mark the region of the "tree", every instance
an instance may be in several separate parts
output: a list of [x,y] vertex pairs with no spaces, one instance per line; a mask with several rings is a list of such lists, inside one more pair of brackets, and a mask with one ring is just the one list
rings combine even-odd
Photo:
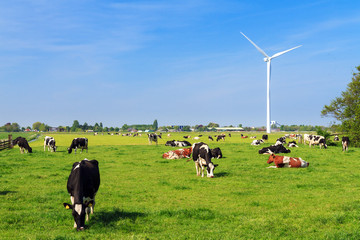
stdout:
[[357,72],[353,73],[352,81],[347,85],[347,89],[341,93],[341,97],[337,97],[331,101],[330,105],[325,105],[321,112],[321,116],[332,117],[341,122],[341,130],[348,134],[355,146],[360,146],[360,66],[357,67]]
[[152,126],[154,131],[156,131],[158,128],[158,121],[155,119]]
[[212,128],[219,127],[219,124],[210,122],[207,126],[207,127]]
[[72,127],[71,126],[71,131],[74,132],[75,132],[77,128],[80,128],[80,125],[78,120],[74,120]]
[[39,130],[39,128],[41,124],[41,122],[35,122],[35,124],[34,122],[32,126],[34,127],[31,129],[35,130]]

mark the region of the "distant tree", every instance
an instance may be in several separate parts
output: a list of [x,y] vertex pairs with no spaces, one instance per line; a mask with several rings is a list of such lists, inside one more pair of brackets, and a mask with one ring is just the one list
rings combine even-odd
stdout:
[[155,119],[152,126],[154,131],[156,131],[158,128],[158,121]]
[[210,122],[207,126],[207,127],[212,128],[219,127],[219,124]]
[[17,123],[13,123],[12,122],[11,127],[12,132],[19,132],[20,130],[20,125]]
[[41,122],[37,122],[33,123],[32,127],[33,125],[32,129],[37,130],[39,130],[39,128],[41,124]]
[[110,127],[109,130],[109,131],[113,132],[114,131],[114,127]]
[[186,132],[191,131],[191,127],[187,125],[183,127],[183,131],[188,131]]
[[124,124],[121,128],[122,131],[127,131],[129,128],[130,127],[126,124]]
[[115,127],[114,131],[117,132],[119,132],[120,128],[119,130],[119,127]]
[[351,139],[355,146],[360,146],[360,66],[356,67],[357,71],[353,73],[352,81],[347,85],[347,89],[341,93],[341,97],[337,97],[331,101],[330,105],[325,105],[321,113],[322,116],[331,117],[335,118],[337,121],[341,122],[341,128]]
[[89,127],[87,123],[85,122],[82,126],[81,128],[85,131],[88,130]]
[[108,132],[109,131],[108,127],[104,127],[103,130],[104,132]]
[[71,128],[71,131],[74,132],[76,131],[76,129],[80,128],[80,125],[78,120],[74,120],[73,124]]

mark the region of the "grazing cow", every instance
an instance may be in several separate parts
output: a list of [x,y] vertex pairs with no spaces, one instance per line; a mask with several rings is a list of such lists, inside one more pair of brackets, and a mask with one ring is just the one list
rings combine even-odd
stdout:
[[222,140],[225,141],[225,135],[223,134],[219,135],[218,134],[216,141]]
[[230,136],[228,137],[231,137],[231,133],[227,134]]
[[192,152],[192,148],[190,147],[191,148],[180,149],[168,151],[169,152],[164,153],[162,157],[166,159],[175,159],[186,158],[190,158]]
[[258,140],[252,140],[254,141],[250,144],[256,146],[261,145],[261,143],[264,143],[264,140],[260,139]]
[[271,145],[273,146],[265,147],[259,150],[259,154],[271,154],[284,153],[288,153],[292,152],[290,150],[285,148],[283,145],[279,145],[275,146],[276,145]]
[[296,158],[284,156],[276,156],[275,154],[271,154],[267,162],[269,164],[271,164],[273,161],[275,165],[268,168],[305,168],[309,166],[309,163],[305,161],[300,158]]
[[213,141],[213,138],[210,136],[208,136],[209,141]]
[[48,147],[48,151],[55,152],[56,152],[56,148],[57,148],[55,144],[56,144],[55,139],[53,137],[47,136],[44,138],[44,152],[46,148],[46,146]]
[[348,151],[349,141],[350,143],[349,137],[344,136],[343,138],[342,136],[342,151]]
[[146,135],[148,135],[148,138],[149,144],[152,144],[152,142],[155,142],[157,146],[158,142],[158,135],[154,133],[151,133]]
[[334,140],[335,141],[339,141],[339,139],[338,135],[335,135]]
[[74,220],[74,228],[77,228],[77,230],[84,230],[85,224],[85,216],[87,222],[89,219],[89,213],[93,214],[94,210],[95,202],[95,196],[99,188],[100,182],[100,177],[98,165],[98,160],[89,160],[85,159],[79,162],[75,162],[72,167],[72,169],[67,182],[67,188],[69,195],[70,193],[71,204],[63,203],[64,207],[67,209],[72,209],[72,213]]
[[21,137],[17,137],[17,138],[13,140],[13,145],[18,145],[20,149],[20,151],[23,155],[24,152],[32,153],[32,149],[29,145],[27,140],[26,139],[26,138]]
[[187,141],[177,141],[173,140],[171,141],[167,141],[165,145],[166,146],[178,147],[182,147],[191,146],[191,143]]
[[184,136],[182,137],[186,139],[191,138],[191,136]]
[[262,135],[262,139],[265,141],[269,140],[268,139],[268,135],[267,134],[263,134],[265,135]]
[[292,141],[288,143],[288,147],[299,147],[296,145],[296,141]]
[[218,158],[216,159],[223,158],[222,152],[220,148],[218,146],[217,148],[211,149],[211,152],[212,158]]
[[193,160],[195,163],[196,170],[197,176],[200,176],[200,172],[202,177],[204,177],[204,169],[206,166],[207,172],[207,177],[213,178],[214,176],[214,169],[219,165],[217,164],[213,164],[211,161],[212,156],[211,151],[208,145],[202,142],[198,142],[200,143],[195,143],[192,145],[193,153]]
[[81,148],[81,154],[83,151],[83,149],[86,149],[86,152],[88,152],[88,139],[86,138],[74,138],[69,148],[68,147],[68,151],[69,155],[72,151],[72,149],[75,149],[75,153],[76,155],[77,148]]

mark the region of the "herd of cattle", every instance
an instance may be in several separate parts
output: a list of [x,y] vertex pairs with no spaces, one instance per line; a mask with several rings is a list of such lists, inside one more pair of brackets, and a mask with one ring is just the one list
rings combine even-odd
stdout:
[[[100,177],[98,164],[98,160],[90,160],[86,159],[79,162],[75,162],[72,167],[67,183],[67,189],[70,196],[71,204],[67,203],[63,204],[66,209],[71,209],[74,220],[74,227],[78,230],[83,230],[85,226],[85,218],[88,222],[90,212],[93,215],[95,203],[95,197],[100,185]],[[213,158],[219,159],[224,157],[219,147],[210,150],[209,145],[203,142],[199,142],[192,144],[186,140],[182,141],[172,140],[166,142],[164,146],[179,147],[189,147],[168,151],[161,156],[166,159],[176,159],[187,158],[194,161],[197,175],[204,177],[205,167],[207,177],[213,178],[215,168],[219,165],[212,162]],[[292,151],[284,146],[285,144],[288,148],[298,147],[296,141],[291,141],[286,145],[286,138],[293,138],[305,144],[309,143],[309,146],[318,145],[327,149],[326,141],[323,136],[304,134],[305,136],[292,134],[277,139],[275,144],[258,150],[259,154],[269,154],[268,164],[274,163],[275,165],[268,168],[304,168],[309,166],[309,163],[300,158],[275,155],[281,153],[289,153]],[[88,151],[88,138],[74,138],[71,143],[70,147],[67,149],[70,154],[74,148],[75,155],[78,148]],[[18,137],[13,140],[13,145],[18,145],[21,153],[27,152],[32,154],[32,149],[26,139],[22,137]],[[56,142],[53,137],[47,136],[44,139],[44,151],[47,149],[52,152],[56,152]],[[148,136],[149,145],[153,142],[158,143],[158,138],[161,138],[161,134],[151,133]],[[254,139],[251,144],[257,146],[265,143],[268,139],[268,135],[263,135],[261,139]],[[343,151],[347,151],[349,144],[349,137],[343,137],[342,140]],[[221,140],[225,141],[226,134],[215,136],[217,141]],[[202,135],[192,138],[198,141]],[[208,141],[213,141],[212,136],[208,136]],[[248,138],[241,133],[242,138]],[[191,136],[184,136],[188,140]],[[231,133],[227,136],[231,137]],[[168,137],[172,136],[169,133]]]

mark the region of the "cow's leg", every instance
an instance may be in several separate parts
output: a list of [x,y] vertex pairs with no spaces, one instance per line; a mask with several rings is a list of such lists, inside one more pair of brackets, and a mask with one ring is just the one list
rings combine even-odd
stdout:
[[197,176],[200,176],[200,166],[198,162],[195,162],[195,164]]

